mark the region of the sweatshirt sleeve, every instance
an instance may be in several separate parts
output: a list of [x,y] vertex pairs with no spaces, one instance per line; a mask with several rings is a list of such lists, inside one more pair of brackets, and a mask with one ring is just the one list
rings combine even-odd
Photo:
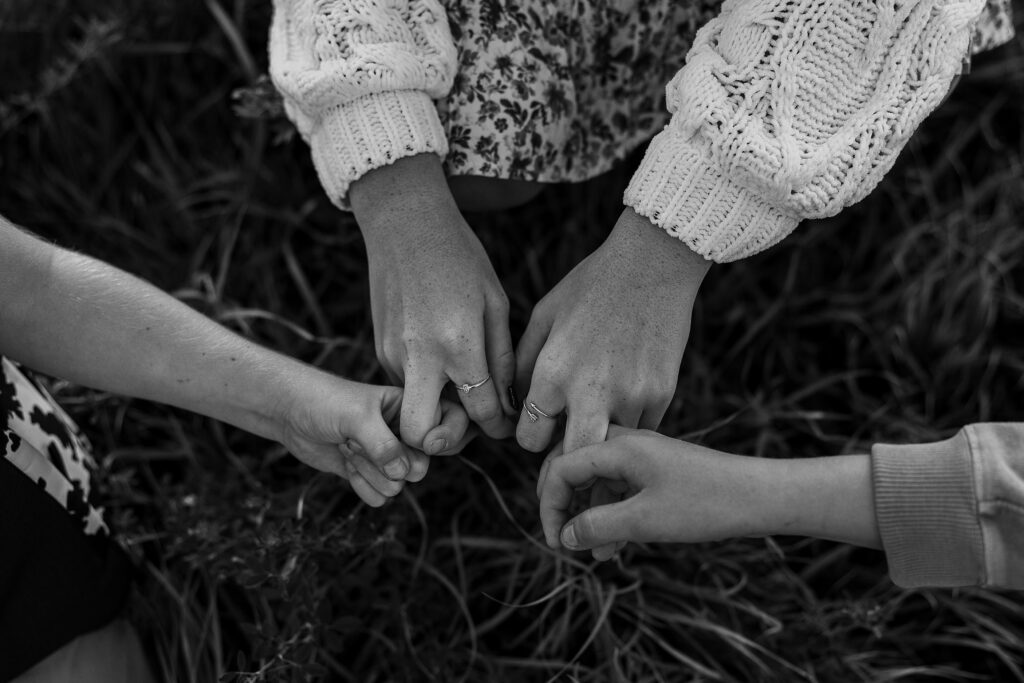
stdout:
[[865,197],[880,181],[918,125],[942,101],[968,53],[971,31],[986,0],[919,0],[913,1],[725,0],[720,15],[699,30],[686,63],[665,89],[671,121],[652,141],[624,196],[625,203],[708,259],[726,263],[766,249],[786,237],[802,219],[828,217]]
[[270,75],[284,99],[285,111],[309,146],[321,182],[331,201],[345,210],[349,185],[369,171],[408,156],[424,153],[447,154],[447,140],[432,100],[445,96],[451,87],[458,62],[445,11],[438,0],[276,0],[270,34]]
[[871,452],[876,515],[893,582],[904,587],[973,585],[1024,590],[1024,423],[991,423],[970,425],[945,442],[917,445],[876,445]]

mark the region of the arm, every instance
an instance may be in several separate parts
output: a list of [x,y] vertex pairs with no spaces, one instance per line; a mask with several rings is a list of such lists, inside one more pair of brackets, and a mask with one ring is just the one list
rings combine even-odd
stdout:
[[330,199],[342,209],[351,206],[365,238],[369,260],[371,299],[377,355],[392,380],[406,387],[400,423],[405,442],[432,452],[426,436],[434,426],[438,398],[446,381],[474,384],[489,375],[492,381],[460,397],[470,417],[491,437],[506,437],[512,429],[507,414],[516,414],[507,392],[514,374],[514,358],[508,324],[507,299],[481,244],[459,212],[442,171],[441,160],[447,152],[447,141],[432,99],[443,97],[452,85],[458,60],[443,7],[437,0],[361,1],[329,0],[311,5],[297,0],[276,0],[270,42],[271,76],[284,97],[286,111],[310,146],[318,175]]
[[[723,453],[654,433],[612,427],[608,441],[563,455],[556,451],[545,463],[538,488],[543,526],[548,544],[555,549],[561,544],[574,550],[625,541],[656,542],[705,542],[743,536],[802,535],[879,548],[879,533],[875,521],[869,456],[857,455],[798,459],[765,459]],[[567,510],[574,490],[600,477],[616,481],[632,495],[621,502],[591,508],[570,520]]]
[[[0,218],[0,351],[38,370],[88,386],[185,408],[226,422],[286,445],[297,457],[313,467],[349,478],[360,497],[376,505],[400,490],[397,480],[425,475],[425,457],[405,448],[386,425],[399,411],[401,391],[350,382],[268,350],[229,331],[152,286],[104,263],[45,244]],[[432,436],[457,446],[466,427],[459,411],[448,410]],[[359,458],[342,458],[337,447],[352,439],[358,446]]]
[[[612,428],[607,442],[562,455],[557,449],[545,463],[538,488],[544,532],[549,546],[582,549],[620,541],[694,542],[779,534],[815,537],[886,550],[892,580],[903,587],[971,585],[1023,589],[1024,583],[1024,423],[970,425],[945,442],[900,446],[877,444],[871,454],[775,460],[725,454],[649,432]],[[574,489],[592,481],[601,476],[618,482],[633,495],[620,503],[594,507],[570,520],[568,510]]]
[[668,106],[673,115],[668,127],[654,139],[624,195],[626,204],[707,258],[719,262],[739,259],[772,246],[792,231],[801,219],[831,216],[865,197],[879,182],[919,124],[943,100],[966,55],[973,25],[985,1],[923,0],[898,4],[857,2],[831,4],[828,17],[821,17],[813,0],[777,3],[766,0],[733,0],[724,4],[721,14],[699,31],[686,63],[667,87]]
[[[728,0],[719,16],[699,31],[686,65],[666,88],[672,121],[652,142],[624,197],[626,208],[608,240],[539,304],[517,353],[519,382],[531,386],[526,398],[552,413],[567,408],[566,450],[602,440],[610,421],[629,427],[655,428],[668,407],[689,332],[689,317],[702,277],[675,278],[661,269],[650,269],[652,288],[640,293],[633,282],[660,244],[653,235],[661,229],[686,248],[662,251],[675,257],[675,269],[693,272],[703,259],[721,263],[759,252],[784,238],[802,218],[829,216],[864,197],[888,170],[918,124],[942,100],[966,53],[971,25],[985,1],[921,0],[901,4],[897,17],[891,3],[852,2],[831,4],[825,17],[816,1]],[[522,418],[516,432],[521,446],[533,451],[548,446],[552,425]],[[641,247],[621,239],[620,226],[644,226],[649,244]],[[581,346],[571,331],[589,325],[594,332]],[[594,487],[595,503],[610,500],[601,483]]]

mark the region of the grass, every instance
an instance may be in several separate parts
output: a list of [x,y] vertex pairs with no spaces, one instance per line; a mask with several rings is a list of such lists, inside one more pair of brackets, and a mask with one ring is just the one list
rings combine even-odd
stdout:
[[[57,383],[58,397],[92,437],[107,476],[108,510],[137,563],[139,580],[131,609],[159,671],[168,681],[811,681],[1024,680],[1024,615],[1014,594],[973,590],[902,591],[891,585],[880,553],[786,537],[689,546],[632,547],[610,565],[550,552],[541,543],[532,483],[540,460],[507,444],[475,443],[460,457],[436,461],[428,478],[381,511],[366,509],[338,482],[296,464],[280,448],[188,413]],[[352,219],[333,210],[319,189],[306,149],[279,118],[239,118],[231,95],[264,72],[268,3],[104,0],[90,3],[11,0],[0,13],[0,213],[36,232],[147,278],[225,324],[274,348],[361,381],[384,381],[374,358],[363,247]],[[973,72],[917,134],[893,171],[870,198],[833,219],[806,224],[783,245],[744,262],[713,268],[699,298],[677,395],[662,430],[722,449],[768,457],[861,452],[877,440],[918,441],[943,438],[968,422],[1020,420],[1024,409],[1024,134],[1024,40],[975,59]],[[471,216],[512,299],[514,335],[523,330],[531,305],[603,237],[616,217],[628,167],[586,184],[551,189],[529,206],[497,216]]]

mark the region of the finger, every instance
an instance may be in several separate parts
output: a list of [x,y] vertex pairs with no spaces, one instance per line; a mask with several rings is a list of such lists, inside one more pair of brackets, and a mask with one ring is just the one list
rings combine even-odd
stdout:
[[485,311],[484,319],[485,347],[488,367],[503,411],[506,416],[513,417],[517,415],[518,408],[512,405],[509,389],[513,386],[516,370],[515,358],[509,325],[507,300],[503,300],[500,305],[488,305]]
[[424,452],[429,455],[452,454],[452,449],[461,445],[470,425],[469,416],[461,405],[442,399],[439,408],[440,415],[439,424],[428,432],[424,441]]
[[404,485],[403,481],[395,481],[390,479],[370,461],[364,457],[355,457],[350,461],[356,472],[364,478],[370,486],[383,496],[390,498],[400,493]]
[[[596,443],[601,443],[607,438],[609,423],[608,411],[595,404],[591,404],[571,411],[566,428],[566,448],[568,452]],[[605,482],[600,479],[593,484],[590,495],[590,507],[616,502],[620,497],[611,494]],[[600,547],[594,550],[594,558],[600,561],[606,560],[613,556],[615,551],[614,545]],[[635,419],[639,416],[639,410],[632,410],[633,415],[626,416]]]
[[516,372],[515,383],[517,395],[521,397],[527,396],[531,388],[531,380],[533,376],[537,360],[548,338],[552,324],[550,320],[541,316],[535,309],[527,327],[521,338],[515,351],[516,365]]
[[[598,478],[591,490],[590,497],[590,510],[616,503],[622,499],[622,495],[614,492],[609,486],[607,480]],[[598,561],[606,561],[613,557],[617,549],[615,541],[621,540],[616,538],[605,543],[588,546],[593,548],[592,553],[593,558]]]
[[604,560],[608,557],[598,557],[597,548],[609,547],[615,549],[617,544],[626,542],[631,539],[636,519],[642,515],[640,508],[642,501],[636,495],[623,501],[591,508],[576,516],[562,527],[559,536],[560,543],[569,550],[594,549],[595,559]]
[[354,440],[361,446],[364,458],[374,465],[388,478],[394,481],[400,481],[406,477],[410,467],[409,450],[391,430],[384,421],[383,416],[364,424]]
[[624,468],[627,455],[610,444],[599,444],[580,449],[574,452],[549,459],[545,478],[541,485],[540,496],[540,514],[546,540],[550,547],[555,548],[559,546],[558,534],[562,526],[568,518],[568,513],[575,490],[580,486],[597,477],[628,481]]
[[337,450],[332,444],[316,443],[310,443],[292,453],[293,455],[305,463],[319,470],[346,478],[345,461],[344,455]]
[[656,431],[660,425],[671,404],[671,400],[649,405],[645,408],[637,426],[641,429]]
[[400,431],[402,440],[408,445],[419,450],[424,450],[424,441],[427,434],[437,423],[438,404],[442,389],[447,379],[441,369],[432,362],[420,362],[411,359],[406,371],[406,382],[402,404],[400,420]]
[[352,464],[346,461],[350,486],[360,499],[372,507],[380,507],[388,500],[378,492],[357,472]]
[[415,483],[421,481],[426,475],[429,468],[430,456],[415,451],[410,453],[410,468],[409,472],[406,476],[406,481]]
[[566,453],[570,453],[582,447],[604,442],[607,437],[609,426],[609,416],[607,411],[598,406],[585,404],[578,409],[570,403],[570,410],[567,418],[564,447]]
[[563,448],[564,441],[559,441],[552,449],[543,462],[539,472],[536,487],[536,494],[538,499],[540,499],[543,485],[548,473],[551,461],[556,458],[562,455],[564,451]]
[[[497,387],[493,375],[489,381],[466,392],[458,390],[459,398],[470,419],[479,426],[484,433],[492,438],[500,439],[510,436],[514,426],[505,414],[498,396]],[[477,383],[489,375],[483,351],[478,351],[479,358],[471,358],[469,362],[450,369],[449,376],[457,386],[466,383]]]
[[565,404],[559,388],[542,378],[534,377],[529,395],[524,400],[516,431],[516,438],[520,446],[528,451],[539,452],[548,446],[558,425],[557,416],[563,412]]

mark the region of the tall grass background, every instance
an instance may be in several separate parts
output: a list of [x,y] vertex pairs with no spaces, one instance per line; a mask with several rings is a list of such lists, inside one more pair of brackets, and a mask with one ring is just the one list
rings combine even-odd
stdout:
[[[137,564],[138,582],[130,607],[159,675],[169,681],[813,681],[1024,680],[1024,618],[1018,594],[977,590],[899,590],[890,583],[882,554],[837,544],[783,537],[686,546],[631,546],[610,564],[547,550],[540,541],[533,484],[540,460],[508,443],[474,442],[461,457],[434,460],[427,479],[381,510],[367,509],[341,482],[303,467],[274,445],[183,411],[56,382],[57,396],[92,438],[102,465],[108,513]],[[269,2],[6,0],[0,10],[0,214],[62,245],[97,256],[152,281],[227,326],[272,348],[360,381],[384,382],[373,353],[364,247],[353,219],[331,207],[319,188],[305,145],[263,99],[236,96],[265,73]],[[942,439],[969,422],[1024,420],[1024,40],[975,58],[972,72],[916,135],[889,176],[867,200],[829,220],[808,223],[782,245],[740,263],[713,267],[700,295],[677,393],[661,431],[732,452],[771,457],[865,452],[875,441],[912,442]],[[498,215],[470,215],[511,298],[513,334],[521,333],[533,304],[611,230],[633,159],[617,171],[582,185],[553,187],[528,206]]]

